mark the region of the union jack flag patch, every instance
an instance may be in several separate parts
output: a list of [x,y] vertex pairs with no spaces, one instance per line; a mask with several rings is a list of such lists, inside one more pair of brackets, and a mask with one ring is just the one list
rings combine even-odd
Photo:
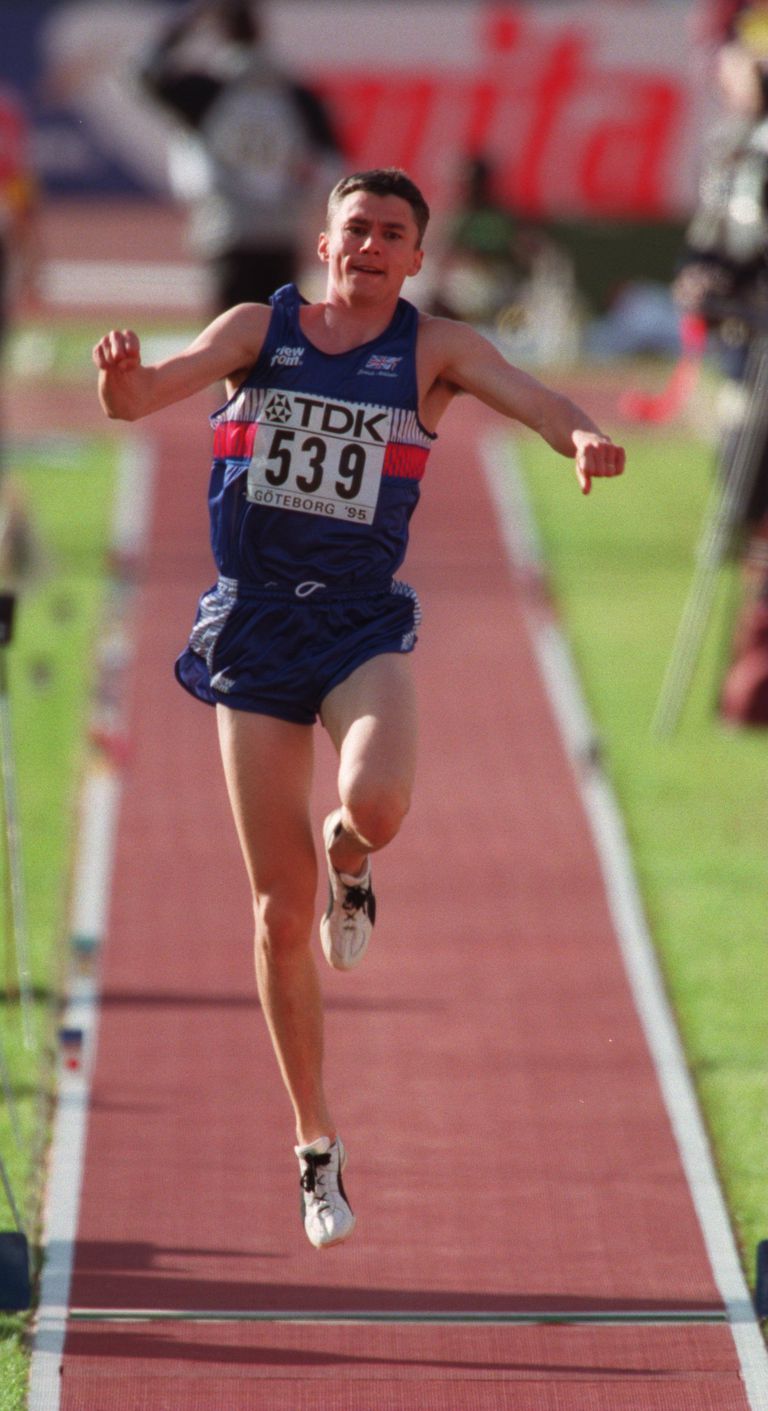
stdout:
[[402,358],[398,356],[394,356],[378,354],[371,354],[365,365],[365,371],[391,373],[395,371]]

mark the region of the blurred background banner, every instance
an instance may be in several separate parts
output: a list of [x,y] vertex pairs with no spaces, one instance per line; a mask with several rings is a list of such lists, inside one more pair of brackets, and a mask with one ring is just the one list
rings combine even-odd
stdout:
[[[694,201],[698,146],[707,114],[706,14],[712,7],[701,0],[580,0],[542,0],[521,4],[479,3],[475,0],[265,0],[260,11],[272,53],[325,99],[349,168],[400,164],[428,188],[437,211],[451,199],[458,154],[482,151],[497,168],[499,194],[519,211],[541,219],[677,220],[686,215]],[[50,196],[168,194],[167,126],[147,102],[134,77],[143,50],[177,6],[133,0],[130,5],[102,0],[13,0],[0,6],[0,77],[22,91],[32,121],[35,161],[44,192]]]

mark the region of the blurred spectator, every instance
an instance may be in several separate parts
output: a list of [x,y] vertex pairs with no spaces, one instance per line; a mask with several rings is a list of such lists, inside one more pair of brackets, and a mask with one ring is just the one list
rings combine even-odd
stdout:
[[768,49],[768,0],[735,0],[731,0],[731,12],[728,20],[725,39],[735,39],[759,59],[764,58]]
[[212,275],[216,313],[244,301],[264,302],[276,288],[297,278],[309,208],[323,194],[340,173],[340,156],[325,108],[312,92],[278,69],[267,53],[256,8],[246,0],[204,0],[187,9],[163,29],[141,65],[140,78],[145,88],[177,121],[180,136],[171,153],[171,187],[191,208],[190,240],[195,253],[208,264]]
[[703,7],[697,19],[699,23],[699,31],[704,39],[719,45],[734,37],[735,27],[738,18],[750,4],[752,0],[708,0],[708,4]]
[[730,369],[740,372],[748,339],[746,327],[741,331],[723,322],[718,313],[723,311],[725,300],[735,309],[741,301],[746,309],[766,300],[766,207],[764,187],[768,173],[768,76],[762,64],[739,40],[723,45],[717,56],[717,75],[721,112],[707,142],[697,208],[686,234],[686,244],[674,290],[677,303],[688,312],[710,312],[713,325],[722,332],[725,348],[741,349],[728,359]]
[[457,206],[446,224],[430,308],[434,314],[460,319],[498,332],[507,343],[513,343],[517,358],[539,362],[555,361],[573,352],[576,316],[573,271],[570,259],[542,229],[520,219],[499,200],[494,188],[495,174],[491,162],[481,155],[467,158],[462,168]]
[[529,232],[521,227],[511,211],[499,202],[493,191],[494,172],[488,159],[478,156],[467,159],[461,173],[458,203],[445,228],[443,250],[440,258],[433,312],[480,324],[493,324],[500,312],[515,302],[523,281],[530,276],[536,241]]
[[[732,553],[742,560],[744,592],[731,646],[731,660],[723,686],[721,707],[726,717],[741,723],[768,724],[768,633],[758,641],[757,624],[768,615],[768,5],[743,6],[730,25],[733,37],[719,49],[716,62],[721,114],[708,143],[697,208],[687,232],[685,251],[673,291],[682,311],[704,315],[714,333],[726,379],[719,399],[720,427],[719,461],[723,480],[722,514],[727,516]],[[749,455],[745,457],[743,430],[747,416],[751,435]]]
[[[36,275],[37,186],[29,153],[29,135],[26,119],[18,97],[6,87],[0,87],[0,359],[3,355],[6,336],[10,322],[23,301],[33,294]],[[18,491],[6,474],[6,450],[0,425],[0,579],[7,584],[22,578],[31,566],[33,539],[28,519]]]
[[617,291],[606,314],[592,321],[585,331],[583,347],[586,354],[591,358],[607,361],[616,357],[632,357],[650,355],[679,356],[681,351],[679,317],[668,284],[647,280],[633,280],[621,285]]

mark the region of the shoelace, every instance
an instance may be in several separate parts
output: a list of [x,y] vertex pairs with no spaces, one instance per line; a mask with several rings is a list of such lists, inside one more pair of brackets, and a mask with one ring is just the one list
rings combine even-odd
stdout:
[[372,893],[369,887],[358,885],[347,887],[345,898],[342,904],[342,909],[350,913],[361,910],[373,918],[371,912]]
[[318,1169],[327,1167],[331,1161],[331,1153],[321,1154],[307,1153],[302,1159],[306,1164],[300,1178],[300,1184],[304,1191],[314,1196],[320,1208],[330,1208],[330,1203],[324,1186],[326,1171]]

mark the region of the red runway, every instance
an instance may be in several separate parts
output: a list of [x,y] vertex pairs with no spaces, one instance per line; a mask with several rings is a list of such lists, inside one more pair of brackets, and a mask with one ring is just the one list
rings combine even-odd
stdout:
[[[139,597],[129,716],[132,748],[124,782],[81,1205],[61,1387],[61,1411],[432,1411],[749,1411],[750,1406],[674,1141],[618,949],[583,808],[542,686],[478,461],[479,414],[461,405],[433,454],[406,575],[423,598],[424,624],[416,658],[422,701],[421,763],[416,802],[401,839],[375,862],[381,918],[364,968],[346,977],[326,970],[328,1087],[350,1158],[347,1186],[359,1223],[350,1245],[318,1255],[300,1227],[291,1115],[277,1075],[252,983],[249,899],[219,771],[213,713],[185,696],[172,679],[172,661],[186,637],[198,593],[213,577],[207,550],[205,407],[166,412],[145,427],[158,438],[159,467],[148,566]],[[318,739],[317,824],[334,801],[332,752]],[[138,1309],[155,1314],[155,1321],[116,1321]],[[576,1325],[546,1322],[560,1312]],[[565,473],[562,493],[578,494]]]

